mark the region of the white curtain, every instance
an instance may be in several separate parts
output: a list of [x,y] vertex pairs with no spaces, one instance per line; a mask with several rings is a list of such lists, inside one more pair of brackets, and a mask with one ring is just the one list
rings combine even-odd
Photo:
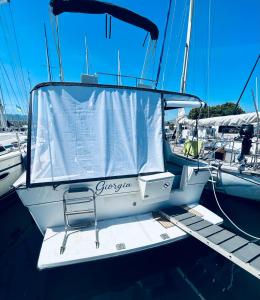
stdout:
[[140,173],[160,172],[164,171],[162,124],[162,108],[160,94],[155,92],[97,87],[59,85],[42,87],[34,91],[32,95],[32,120],[31,143],[31,183],[53,182],[111,177],[113,176],[136,175]]

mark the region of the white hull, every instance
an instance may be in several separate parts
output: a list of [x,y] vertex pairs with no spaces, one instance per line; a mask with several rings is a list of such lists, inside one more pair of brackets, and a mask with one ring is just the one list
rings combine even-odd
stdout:
[[[219,172],[218,177],[216,171],[213,171],[213,176],[216,183],[215,187],[217,192],[223,193],[227,195],[248,199],[256,201],[260,201],[260,176],[255,175],[241,174],[234,168],[232,168],[227,169],[228,173],[225,172],[225,170]],[[207,188],[212,188],[212,184],[208,182]]]
[[[222,164],[221,169],[217,172],[216,170],[212,170],[213,179],[216,183],[215,188],[217,192],[232,196],[237,197],[243,198],[256,201],[260,201],[260,175],[253,174],[249,174],[244,172],[241,175],[239,172],[237,166],[231,166]],[[187,162],[187,164],[192,164],[190,163],[196,164],[196,160],[191,158],[184,157],[182,153],[175,156],[181,158]],[[212,190],[212,182],[207,182],[206,189]],[[210,166],[205,160],[203,162],[205,166]]]
[[[198,203],[205,185],[209,177],[209,172],[206,170],[202,170],[197,174],[192,176],[186,180],[182,180],[178,188],[173,188],[170,195],[170,199],[166,199],[158,202],[155,200],[143,200],[140,193],[138,177],[117,179],[113,180],[95,181],[85,184],[96,191],[97,199],[97,214],[99,220],[109,219],[145,213],[157,210],[164,207],[175,205],[185,205]],[[63,207],[63,194],[67,189],[73,185],[68,184],[61,185],[56,188],[49,186],[28,188],[22,187],[18,188],[17,192],[22,202],[29,210],[40,230],[44,234],[47,228],[60,226],[64,226]],[[25,182],[25,173],[23,177],[15,183],[16,186]],[[180,177],[187,177],[187,167]],[[86,207],[79,206],[78,209],[85,209]],[[81,184],[72,184],[81,186],[85,183]],[[178,181],[178,175],[176,177]]]
[[0,197],[9,192],[13,187],[14,182],[20,177],[23,171],[22,159],[21,154],[19,151],[15,151],[4,154],[3,153],[0,157]]
[[[45,235],[38,263],[38,268],[43,269],[111,257],[135,252],[177,241],[186,237],[186,233],[176,227],[166,228],[154,219],[152,212],[171,206],[197,207],[204,187],[209,177],[209,171],[202,166],[197,173],[197,165],[190,164],[176,156],[170,154],[168,165],[174,175],[174,182],[169,196],[164,198],[160,197],[143,198],[140,183],[138,177],[113,179],[76,184],[67,184],[56,187],[47,186],[28,188],[20,185],[25,183],[25,174],[14,184],[18,187],[17,192],[23,203],[29,210],[42,234]],[[72,186],[87,186],[95,191],[96,197],[96,206],[100,247],[95,248],[95,230],[93,226],[89,226],[83,230],[72,231],[68,236],[65,253],[60,252],[65,232],[64,221],[63,199],[64,193]],[[222,219],[202,207],[201,216],[215,224],[221,223]],[[77,215],[70,216],[70,224],[74,225],[88,221],[93,221],[93,216]],[[87,210],[92,208],[93,203],[79,203],[75,210]],[[72,201],[84,196],[80,191]],[[125,249],[117,249],[122,243]]]

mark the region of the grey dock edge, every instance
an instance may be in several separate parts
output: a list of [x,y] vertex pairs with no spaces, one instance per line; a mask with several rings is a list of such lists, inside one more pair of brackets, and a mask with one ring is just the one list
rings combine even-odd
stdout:
[[[202,218],[188,212],[180,214],[172,214],[172,210],[169,214],[167,209],[159,210],[159,213],[175,225],[187,233],[206,245],[246,271],[250,273],[259,279],[260,279],[260,246],[250,242],[243,238],[219,226],[206,221]],[[206,224],[203,226],[198,226],[201,224]],[[191,229],[197,227],[197,230]]]

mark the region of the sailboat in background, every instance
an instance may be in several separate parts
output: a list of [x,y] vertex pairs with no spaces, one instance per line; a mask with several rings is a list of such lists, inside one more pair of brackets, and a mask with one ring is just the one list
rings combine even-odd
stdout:
[[3,113],[0,116],[1,123],[1,127],[2,131],[0,131],[0,197],[13,190],[13,184],[21,175],[24,170],[23,158],[26,154],[26,149],[27,135],[23,133],[15,132],[10,132],[7,127],[5,119]]
[[[0,197],[13,190],[13,183],[17,180],[24,170],[23,158],[26,153],[27,132],[26,127],[15,126],[15,120],[8,121],[7,118],[6,110],[4,98],[4,93],[2,89],[2,85],[0,83]],[[9,22],[6,21],[6,17],[4,13],[4,9],[1,9],[1,16],[3,35],[3,45],[4,43],[11,62],[11,67],[10,67],[12,74],[9,75],[8,69],[4,64],[2,60],[0,60],[0,64],[1,80],[10,99],[9,99],[12,109],[21,113],[27,113],[22,106],[22,102],[19,100],[19,96],[26,97],[25,87],[18,44],[11,7],[9,1],[1,1],[0,5],[6,5],[10,14]],[[16,48],[20,72],[19,72],[14,64],[14,54],[12,51]],[[11,44],[12,37],[15,41],[15,45]],[[24,95],[22,92],[22,84],[24,88]],[[12,36],[10,36],[10,32],[14,32]],[[11,116],[15,116],[14,114],[10,114]],[[10,28],[7,27],[9,23]]]
[[8,128],[7,123],[4,112],[4,107],[0,98],[0,197],[13,190],[13,184],[21,175],[24,170],[24,166],[23,161],[26,154],[27,132],[12,131]]
[[[228,116],[204,119],[190,120],[185,116],[185,111],[183,108],[178,110],[178,115],[176,120],[177,134],[177,138],[180,142],[185,140],[185,144],[171,142],[171,145],[176,153],[188,161],[192,160],[196,161],[195,157],[197,157],[212,169],[212,176],[215,182],[215,187],[216,191],[233,196],[258,201],[260,201],[260,179],[259,128],[259,117],[257,99],[253,96],[253,101],[256,113],[240,115]],[[185,92],[187,79],[189,53],[193,18],[194,4],[194,0],[190,0],[190,4],[187,33],[181,82],[181,92]],[[239,136],[233,136],[232,139],[223,139],[223,137],[221,142],[217,137],[209,136],[208,140],[200,135],[200,130],[205,132],[215,126],[217,128],[223,127],[227,129],[231,125],[238,127]],[[257,65],[259,61],[260,56],[258,56],[249,77],[237,103],[238,104]],[[217,158],[215,152],[218,148],[222,148],[226,155],[226,160]],[[253,138],[253,146],[251,151],[243,148],[248,148],[248,146],[243,147],[243,142],[252,143]],[[207,188],[212,189],[212,182],[208,182]],[[244,159],[239,160],[239,155],[243,155]],[[207,150],[204,144],[208,145]],[[182,127],[187,129],[181,130]]]

